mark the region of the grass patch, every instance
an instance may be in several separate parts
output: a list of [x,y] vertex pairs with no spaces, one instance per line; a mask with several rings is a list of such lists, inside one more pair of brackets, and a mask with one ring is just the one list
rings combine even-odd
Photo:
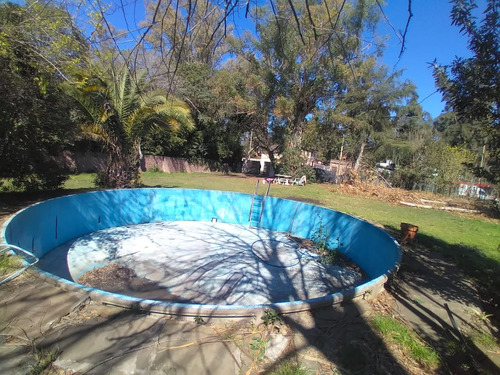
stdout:
[[287,362],[282,362],[276,369],[269,373],[269,375],[307,375],[310,373],[299,364],[294,363],[290,361],[285,361]]
[[[168,173],[147,171],[140,174],[144,187],[151,187],[186,188],[211,190],[230,191],[249,193],[253,193],[255,186],[255,182],[240,174],[224,175],[221,173]],[[261,194],[263,189],[261,186]]]
[[470,336],[470,337],[474,343],[478,346],[483,347],[489,350],[498,350],[500,346],[500,344],[496,338],[492,335],[483,331],[479,331],[475,330]]
[[1,253],[0,254],[0,277],[3,277],[22,267],[22,257],[20,256],[8,254],[5,252]]
[[83,173],[75,175],[70,175],[68,179],[64,184],[64,189],[72,190],[85,189],[91,189],[96,188],[94,182],[96,175],[95,173]]
[[435,368],[439,365],[440,359],[436,351],[430,347],[425,345],[416,334],[403,324],[391,317],[376,315],[371,319],[371,323],[376,330],[384,336],[388,340],[398,344],[417,362],[429,368]]
[[47,351],[43,349],[39,349],[35,348],[34,356],[37,364],[32,365],[30,369],[30,375],[37,375],[45,373],[52,365],[52,364],[57,358],[59,354],[56,348],[50,349],[52,350]]

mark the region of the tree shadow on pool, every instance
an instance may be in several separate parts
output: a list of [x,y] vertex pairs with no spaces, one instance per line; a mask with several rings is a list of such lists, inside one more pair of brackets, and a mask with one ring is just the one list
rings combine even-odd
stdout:
[[[291,334],[283,333],[288,341],[288,348],[282,355],[279,361],[275,361],[268,366],[260,366],[260,374],[272,373],[282,361],[298,359],[304,367],[324,373],[332,373],[336,371],[347,374],[406,374],[405,368],[393,355],[384,342],[373,330],[364,313],[367,306],[365,300],[354,303],[346,300],[341,306],[329,306],[308,312],[289,314],[283,316],[284,321],[289,328]],[[290,268],[287,262],[282,260],[278,254],[267,254],[264,258],[261,251],[253,260],[253,265],[246,269],[247,273],[268,275],[263,285],[252,286],[267,294],[270,301],[275,302],[294,301],[308,298],[305,275],[297,275],[301,281],[297,287],[296,280],[292,280],[289,272]],[[321,280],[327,287],[331,288],[330,293],[339,290],[339,285],[333,285],[327,274],[320,274]],[[268,241],[277,243],[282,240],[279,233],[270,232]],[[266,339],[272,340],[273,332]],[[270,250],[277,250],[276,246]],[[255,324],[262,324],[260,320]]]
[[[286,314],[282,316],[284,322],[289,328],[291,332],[288,348],[283,354],[279,361],[272,363],[263,373],[268,374],[279,368],[281,363],[289,361],[298,361],[302,367],[321,373],[366,374],[406,374],[405,368],[393,355],[384,342],[372,328],[365,313],[367,306],[366,301],[352,302],[345,298],[341,305],[329,306],[315,309],[309,312]],[[272,301],[278,301],[284,296],[273,294],[273,285],[281,285],[285,288],[290,286],[290,280],[286,280],[286,274],[271,271],[271,278],[267,281],[270,288]],[[330,288],[330,293],[326,292],[324,296],[339,290],[339,285],[333,283],[326,273],[320,273],[321,282]],[[291,291],[289,295],[289,300],[296,300],[296,291]],[[273,267],[264,263],[263,267],[267,268],[273,271]],[[345,291],[354,286],[346,286]]]
[[[326,307],[312,312],[287,315],[284,319],[293,333],[292,337],[288,337],[290,350],[284,354],[283,360],[298,356],[307,368],[355,374],[378,373],[404,374],[405,370],[371,327],[359,304],[345,302],[342,306]],[[85,361],[92,359],[94,372],[112,368],[118,369],[127,362],[134,351],[147,352],[155,339],[164,342],[159,333],[171,328],[160,317],[144,326],[144,314],[149,312],[142,307],[135,310],[127,310],[108,316],[106,322],[94,322],[90,325],[81,322],[58,333],[44,338],[43,345],[48,348],[58,345],[66,350],[65,356],[72,355],[72,360]],[[210,296],[210,290],[220,294],[220,298],[225,299],[233,287],[228,284],[240,282],[233,275],[247,275],[250,288],[263,292],[273,303],[309,298],[306,277],[299,268],[293,269],[300,284],[291,278],[289,265],[277,254],[267,254],[267,258],[272,259],[272,264],[253,254],[250,249],[245,249],[246,254],[238,253],[226,260],[225,266],[232,271],[225,282],[201,294],[196,282],[203,276],[210,276],[218,259],[200,259],[200,264],[190,262],[180,271],[188,273],[189,282],[181,281],[196,298],[193,302],[213,302],[204,299]],[[248,340],[236,347],[234,342],[226,343],[223,338],[215,336],[214,340],[225,345],[222,353],[207,352],[203,357],[190,358],[190,354],[182,353],[176,354],[170,349],[161,354],[166,359],[171,358],[176,364],[172,368],[188,368],[185,361],[206,361],[206,369],[196,373],[229,374],[235,372],[224,372],[225,365],[217,368],[216,357],[226,358],[237,349],[242,351]],[[108,336],[97,354],[94,349],[86,354],[74,352],[74,348],[89,340],[97,331]],[[208,334],[205,328],[197,328],[190,324],[181,329],[172,328],[171,342],[179,341],[178,335],[189,337],[200,334],[199,330],[205,330],[202,336],[206,338]],[[214,225],[204,239],[206,243],[221,240],[221,231],[225,230],[223,225]],[[320,274],[320,279],[331,292],[339,289],[326,274]],[[278,243],[283,240],[283,233],[266,232],[269,242]],[[227,231],[225,240],[240,244],[241,236]],[[244,271],[237,268],[243,256],[248,256],[250,261]],[[248,366],[248,361],[255,360],[250,349],[247,353],[247,362],[243,361],[242,366]],[[178,345],[164,344],[162,348],[178,347],[187,343],[184,337]],[[270,276],[257,284],[251,282],[264,273]],[[245,227],[240,230],[259,233],[256,229]],[[276,364],[271,364],[263,373],[270,373]],[[271,247],[270,251],[279,250],[279,247]]]

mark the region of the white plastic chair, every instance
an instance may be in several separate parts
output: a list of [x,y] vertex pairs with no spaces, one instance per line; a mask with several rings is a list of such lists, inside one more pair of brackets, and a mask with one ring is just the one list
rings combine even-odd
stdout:
[[296,184],[297,185],[302,186],[306,185],[306,177],[305,175],[303,176],[299,179],[295,178],[292,182],[292,185]]

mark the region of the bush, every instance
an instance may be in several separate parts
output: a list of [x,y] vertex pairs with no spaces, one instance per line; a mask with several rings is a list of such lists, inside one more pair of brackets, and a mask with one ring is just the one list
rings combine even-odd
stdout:
[[391,181],[393,187],[402,188],[402,189],[411,190],[413,189],[415,185],[425,180],[425,177],[418,172],[412,169],[405,168],[401,168],[395,170],[392,176]]
[[316,173],[315,169],[311,166],[306,165],[302,165],[296,168],[297,169],[293,169],[288,165],[286,164],[276,165],[276,173],[279,174],[290,175],[294,178],[298,179],[305,175],[307,179],[307,183],[316,182]]
[[49,159],[42,160],[40,157],[40,162],[22,165],[15,171],[12,177],[12,186],[15,190],[30,191],[51,190],[60,188],[67,179],[69,175],[69,171],[63,167],[60,166],[55,160]]
[[305,175],[307,179],[307,182],[310,183],[316,182],[316,173],[315,169],[311,166],[306,165],[302,165],[293,173],[293,177],[295,178],[299,178]]

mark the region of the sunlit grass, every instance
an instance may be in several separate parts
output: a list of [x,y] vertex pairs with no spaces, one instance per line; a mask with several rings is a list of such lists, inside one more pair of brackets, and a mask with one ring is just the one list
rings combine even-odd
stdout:
[[269,375],[307,375],[311,373],[305,369],[299,364],[294,363],[290,361],[286,361],[286,362],[281,363],[276,369],[269,373]]
[[7,254],[6,252],[2,252],[1,254],[0,252],[0,277],[2,277],[11,273],[22,266],[22,257],[14,255]]
[[439,365],[440,359],[436,351],[422,342],[416,334],[403,324],[391,317],[380,315],[376,315],[371,319],[371,323],[376,330],[383,335],[384,338],[401,346],[402,350],[408,354],[412,358],[419,363],[431,369],[435,368]]
[[75,175],[70,175],[67,181],[65,181],[64,188],[69,190],[84,189],[91,189],[95,188],[94,180],[96,175],[93,173],[83,173]]
[[500,347],[500,343],[495,337],[488,333],[481,331],[474,331],[470,336],[472,340],[476,345],[481,346],[489,350],[493,350],[498,351]]

